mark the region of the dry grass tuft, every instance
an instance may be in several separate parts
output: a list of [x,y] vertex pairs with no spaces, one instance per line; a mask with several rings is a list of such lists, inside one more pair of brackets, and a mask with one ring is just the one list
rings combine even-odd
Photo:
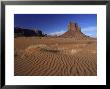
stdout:
[[47,47],[43,47],[42,49],[41,47],[41,51],[54,52],[55,53],[60,51],[56,48]]

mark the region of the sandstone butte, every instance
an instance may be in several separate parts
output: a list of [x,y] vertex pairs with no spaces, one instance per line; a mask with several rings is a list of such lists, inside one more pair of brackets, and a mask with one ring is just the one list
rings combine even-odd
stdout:
[[93,38],[88,36],[82,33],[81,30],[80,26],[76,23],[72,22],[69,22],[68,27],[68,31],[58,37],[71,38],[72,38],[80,40],[85,39],[83,40],[88,39],[95,39]]

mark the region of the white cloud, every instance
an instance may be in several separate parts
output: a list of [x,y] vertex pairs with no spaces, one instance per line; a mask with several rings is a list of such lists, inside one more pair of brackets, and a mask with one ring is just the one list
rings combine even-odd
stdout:
[[55,32],[48,34],[53,36],[56,35],[58,36],[63,34],[64,33],[66,32],[63,30]]
[[[97,27],[95,26],[89,26],[91,27],[81,28],[81,30],[84,34],[92,37],[96,37],[97,35]],[[59,31],[54,32],[48,34],[53,36],[56,35],[58,36],[61,35],[67,31],[64,30],[61,30]]]
[[91,32],[92,30],[92,32],[97,30],[97,27],[93,26],[89,27],[83,28],[81,30],[85,32]]
[[82,28],[81,31],[85,34],[92,37],[96,37],[97,35],[97,27],[95,26],[89,26],[91,27]]

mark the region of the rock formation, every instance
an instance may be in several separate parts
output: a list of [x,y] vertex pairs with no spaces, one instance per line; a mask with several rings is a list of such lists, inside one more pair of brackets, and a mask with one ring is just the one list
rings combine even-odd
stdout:
[[80,28],[77,23],[70,22],[68,26],[68,30],[70,31],[74,31],[75,32],[76,31],[80,31]]
[[91,39],[91,37],[87,36],[81,32],[81,28],[79,27],[77,23],[71,22],[70,22],[68,26],[68,31],[58,37],[70,38],[79,39]]
[[37,30],[27,29],[16,27],[14,29],[14,36],[17,37],[25,36],[26,37],[37,36],[41,36],[42,37],[47,35],[43,34],[44,33],[40,30]]

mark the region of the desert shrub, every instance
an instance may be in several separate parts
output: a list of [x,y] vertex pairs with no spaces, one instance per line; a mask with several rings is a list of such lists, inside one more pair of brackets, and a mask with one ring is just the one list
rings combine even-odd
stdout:
[[48,46],[44,44],[41,44],[37,45],[32,45],[27,48],[26,49],[26,50],[39,48],[41,51],[54,52],[59,52],[58,48],[56,47],[54,47]]
[[27,49],[38,48],[42,48],[47,46],[43,44],[39,44],[41,45],[32,45],[27,48]]
[[91,44],[93,42],[89,41],[88,40],[87,44]]
[[55,48],[47,47],[42,47],[41,50],[44,51],[51,52],[55,52],[53,53],[59,52],[59,50]]

